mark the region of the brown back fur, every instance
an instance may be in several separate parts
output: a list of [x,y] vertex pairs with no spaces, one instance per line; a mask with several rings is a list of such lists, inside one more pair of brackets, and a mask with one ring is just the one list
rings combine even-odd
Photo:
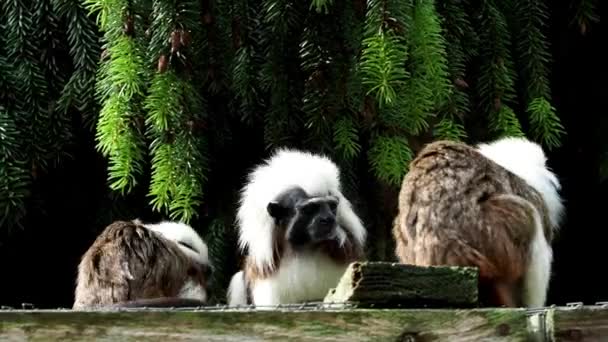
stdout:
[[203,282],[202,274],[197,274],[192,261],[172,242],[135,222],[123,221],[118,221],[109,225],[97,238],[83,256],[78,268],[77,282],[75,296],[74,308],[86,308],[100,305],[104,306],[120,302],[141,299],[163,297],[173,297],[178,294],[182,286],[190,276],[199,282]]
[[[551,238],[546,207],[539,193],[521,179],[484,157],[472,147],[457,142],[440,141],[427,145],[411,163],[409,172],[404,178],[399,196],[399,212],[393,224],[393,235],[396,241],[396,254],[400,262],[422,266],[435,265],[474,266],[480,269],[480,295],[482,302],[493,305],[520,306],[521,300],[517,295],[528,261],[528,248],[535,231],[533,215],[534,207],[540,213],[547,235]],[[519,196],[526,201],[517,200],[505,195]]]

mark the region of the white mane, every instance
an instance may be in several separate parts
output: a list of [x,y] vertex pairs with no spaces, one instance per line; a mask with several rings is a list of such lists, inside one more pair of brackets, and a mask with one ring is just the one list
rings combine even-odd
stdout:
[[551,223],[553,229],[557,229],[561,222],[564,208],[561,197],[558,192],[561,188],[561,184],[555,174],[550,170],[546,164],[547,159],[541,146],[525,138],[515,137],[505,137],[489,143],[482,143],[477,145],[477,150],[486,157],[521,178],[538,191],[542,196],[548,208]]
[[[192,259],[202,264],[209,264],[208,252],[208,248],[206,244],[196,232],[193,228],[186,224],[179,222],[164,221],[154,224],[144,224],[145,227],[160,234],[169,240],[176,242],[181,250]],[[193,248],[191,249],[180,244],[180,242],[184,243]]]
[[257,266],[261,268],[265,265],[271,265],[273,253],[272,242],[272,231],[274,223],[267,211],[267,204],[272,201],[283,191],[289,187],[296,186],[300,187],[311,196],[334,195],[339,198],[338,213],[338,222],[347,223],[341,228],[350,230],[353,237],[363,245],[366,237],[366,231],[358,217],[354,212],[349,201],[342,195],[340,181],[340,173],[336,164],[327,157],[297,150],[284,148],[278,150],[262,164],[255,167],[248,177],[248,181],[241,193],[241,198],[236,220],[240,231],[239,240],[239,247],[243,250],[247,249]]

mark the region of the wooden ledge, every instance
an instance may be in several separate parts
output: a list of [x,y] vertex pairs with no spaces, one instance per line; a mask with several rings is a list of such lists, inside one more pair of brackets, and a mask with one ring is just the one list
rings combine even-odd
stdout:
[[157,341],[288,341],[530,341],[540,342],[551,341],[608,341],[608,308],[596,307],[575,308],[547,308],[535,310],[517,309],[366,309],[331,310],[323,309],[283,309],[258,311],[245,309],[235,310],[209,310],[131,309],[124,311],[23,310],[10,310],[0,311],[0,340],[17,341],[81,341],[86,340],[129,341],[136,340]]

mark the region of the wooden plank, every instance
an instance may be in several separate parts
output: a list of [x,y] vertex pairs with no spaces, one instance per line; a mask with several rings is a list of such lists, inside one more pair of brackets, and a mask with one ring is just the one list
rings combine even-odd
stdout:
[[517,309],[428,310],[414,309],[410,310],[400,309],[385,310],[371,309],[331,310],[309,311],[285,310],[261,311],[200,311],[194,310],[172,311],[135,310],[126,312],[108,311],[10,311],[0,311],[0,341],[74,341],[78,340],[121,341],[145,340],[150,341],[271,341],[418,341],[422,342],[441,341],[531,341],[531,334],[528,330],[526,311]]
[[554,341],[559,342],[563,342],[580,341],[591,342],[608,341],[608,307],[594,306],[596,307],[566,308],[554,309],[549,323],[549,328]]
[[360,306],[387,307],[401,306],[406,307],[472,307],[477,305],[478,299],[478,268],[466,267],[451,267],[445,266],[423,267],[397,263],[383,262],[355,262],[349,266],[335,288],[330,290],[323,301],[327,303],[335,302],[342,303],[356,303]]

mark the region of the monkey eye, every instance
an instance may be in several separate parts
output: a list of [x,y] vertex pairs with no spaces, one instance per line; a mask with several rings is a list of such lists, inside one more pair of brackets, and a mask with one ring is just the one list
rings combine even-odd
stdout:
[[336,202],[330,202],[329,205],[330,210],[335,214],[337,210],[338,203]]
[[309,203],[301,208],[302,212],[306,214],[312,214],[318,211],[318,205],[315,203]]

